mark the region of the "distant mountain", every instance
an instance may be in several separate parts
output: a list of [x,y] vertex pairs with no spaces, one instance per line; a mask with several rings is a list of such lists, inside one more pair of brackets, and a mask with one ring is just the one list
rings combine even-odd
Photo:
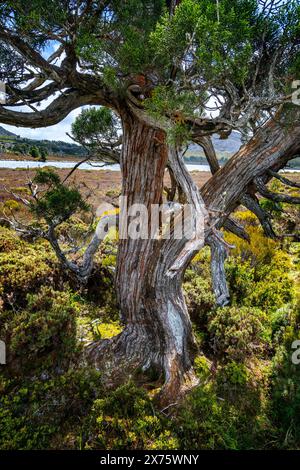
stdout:
[[7,130],[0,126],[0,136],[4,136],[17,137],[15,134]]
[[47,149],[48,154],[52,155],[71,156],[78,156],[80,157],[86,155],[85,149],[81,146],[74,143],[70,143],[62,141],[57,141],[41,140],[24,138],[17,135],[7,130],[0,126],[0,146],[5,144],[5,148],[14,151],[24,153],[26,154],[30,147],[34,146]]
[[241,146],[242,144],[241,138],[241,134],[238,132],[233,131],[228,139],[220,139],[218,135],[213,135],[212,140],[214,145],[217,152],[227,152],[233,154],[237,152]]
[[[214,134],[212,137],[212,141],[217,155],[218,160],[221,166],[224,165],[229,158],[238,151],[242,144],[241,135],[238,131],[233,131],[228,139],[220,139],[218,135]],[[203,149],[199,146],[195,144],[191,144],[185,154],[185,161],[190,164],[207,164],[207,162]],[[286,168],[296,169],[300,169],[300,155],[289,162],[286,166]]]
[[[17,140],[18,143],[27,143],[30,145],[36,145],[42,147],[46,147],[49,153],[61,155],[72,155],[72,151],[74,155],[84,155],[85,153],[84,149],[78,145],[61,141],[57,141],[41,140],[22,138],[0,126],[0,136],[10,137],[10,140]],[[237,132],[233,132],[228,139],[220,139],[218,135],[213,135],[212,140],[216,150],[217,154],[222,154],[227,153],[231,155],[235,153],[241,146],[241,135]],[[202,149],[197,145],[192,144],[189,148],[189,155],[204,156]]]
[[[215,148],[217,154],[224,153],[233,154],[237,152],[242,144],[240,132],[233,131],[228,139],[221,139],[216,133],[212,137],[212,141]],[[202,154],[202,148],[195,144],[189,145],[189,152],[191,155],[194,151]]]
[[[21,153],[27,154],[30,148],[34,146],[47,149],[49,155],[55,155],[72,157],[73,156],[81,157],[86,155],[86,151],[82,146],[75,144],[62,141],[37,140],[20,137],[0,126],[0,154],[1,152],[1,147],[5,149],[9,149],[13,151],[19,151],[21,146]],[[237,152],[242,144],[240,132],[233,131],[228,139],[220,139],[218,135],[214,134],[212,137],[213,144],[215,148],[219,162],[222,166],[233,154]],[[193,164],[208,164],[202,148],[195,144],[191,144],[188,149],[185,155],[185,162]],[[291,161],[288,166],[292,168],[300,168],[300,156]]]

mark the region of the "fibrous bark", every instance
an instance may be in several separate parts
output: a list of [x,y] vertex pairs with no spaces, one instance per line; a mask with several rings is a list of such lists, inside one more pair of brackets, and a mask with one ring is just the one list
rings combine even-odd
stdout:
[[195,382],[192,366],[193,358],[196,352],[196,346],[189,317],[181,288],[182,278],[184,271],[192,257],[204,244],[204,221],[206,214],[202,199],[197,188],[186,169],[178,151],[174,149],[168,154],[165,134],[138,121],[128,114],[124,120],[124,143],[121,164],[123,180],[123,196],[127,198],[128,208],[134,204],[143,204],[150,210],[152,204],[160,204],[162,199],[164,173],[168,161],[175,179],[185,194],[191,209],[191,218],[192,236],[188,239],[173,239],[164,239],[160,237],[134,240],[130,238],[120,240],[118,256],[116,281],[118,297],[124,328],[121,334],[112,340],[91,345],[89,349],[89,357],[104,373],[108,384],[120,383],[137,369],[143,370],[156,369],[164,384],[162,394],[164,402],[177,395],[188,385]]
[[[128,206],[140,202],[148,207],[161,202],[165,167],[169,165],[176,183],[193,209],[192,214],[194,236],[190,239],[129,239],[120,240],[117,270],[117,289],[120,308],[124,324],[124,331],[114,339],[90,345],[89,357],[103,372],[108,384],[115,385],[121,382],[137,369],[146,370],[152,368],[156,369],[164,384],[162,391],[164,401],[172,400],[189,384],[194,383],[192,364],[196,349],[191,326],[181,289],[183,273],[192,258],[205,242],[210,244],[212,253],[212,268],[214,288],[218,304],[222,306],[228,303],[229,297],[224,268],[227,247],[218,230],[223,226],[232,210],[237,206],[256,176],[292,157],[299,148],[299,127],[283,140],[284,131],[278,126],[267,128],[269,134],[267,140],[264,135],[249,142],[220,170],[206,184],[200,193],[186,169],[179,152],[173,147],[168,153],[164,133],[140,121],[129,114],[124,118],[124,144],[121,162],[123,181],[123,196],[127,197]],[[205,223],[205,240],[199,222]],[[207,210],[212,214],[209,221]]]
[[218,237],[211,235],[208,237],[207,242],[211,249],[211,269],[212,283],[217,305],[221,307],[228,305],[230,301],[230,296],[228,286],[226,280],[225,265],[225,261],[228,254],[228,250],[225,245],[223,241],[221,232],[219,232]]

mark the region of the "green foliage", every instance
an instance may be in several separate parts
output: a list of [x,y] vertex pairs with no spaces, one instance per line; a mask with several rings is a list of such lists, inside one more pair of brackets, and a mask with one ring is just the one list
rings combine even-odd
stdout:
[[43,162],[45,162],[47,158],[48,154],[48,152],[47,148],[43,147],[40,150],[40,160]]
[[[86,18],[86,22],[82,25],[77,42],[77,52],[83,60],[93,64],[95,68],[102,71],[102,66],[107,67],[107,54],[114,58],[119,68],[124,73],[141,73],[152,61],[152,52],[149,46],[149,36],[154,29],[157,21],[163,10],[164,1],[160,0],[128,0],[122,3],[116,0],[113,0],[110,6],[114,14],[100,18],[99,22],[95,24],[95,18]],[[117,42],[113,39],[114,33],[118,31],[119,39]],[[100,33],[100,37],[97,37],[97,33]],[[95,35],[90,35],[92,31]]]
[[50,168],[51,169],[41,169],[37,170],[37,172],[34,178],[34,182],[38,184],[45,185],[49,187],[54,187],[59,185],[61,181],[59,176],[54,170]]
[[[85,341],[101,337],[108,338],[119,332],[118,325],[107,320],[96,324],[97,332],[89,338],[81,332],[79,326],[86,320],[91,326],[92,318],[109,317],[104,305],[102,313],[98,307],[70,289],[63,281],[62,273],[55,272],[56,264],[47,243],[43,242],[29,243],[16,236],[13,231],[0,227],[1,290],[0,305],[0,336],[7,344],[7,365],[1,369],[0,382],[0,418],[1,424],[0,449],[80,448],[83,421],[88,414],[94,400],[102,394],[101,378],[98,373],[85,367],[78,369],[78,356]],[[106,294],[112,287],[112,282],[106,284]],[[56,285],[56,291],[50,285]]]
[[33,145],[30,149],[29,154],[34,158],[39,158],[40,156],[40,152],[38,147],[34,146]]
[[74,431],[80,433],[78,426],[78,421],[90,408],[94,399],[101,391],[101,383],[99,374],[93,370],[85,368],[74,371],[69,371],[63,374],[51,376],[44,373],[32,380],[22,380],[19,384],[15,381],[0,378],[0,388],[1,392],[0,403],[0,419],[1,423],[0,444],[0,450],[9,450],[14,449],[23,450],[53,448],[67,448],[73,446],[72,433],[74,438]]
[[183,121],[185,117],[191,113],[191,110],[197,107],[197,103],[195,95],[189,91],[183,94],[179,94],[175,92],[172,88],[165,86],[159,86],[155,88],[151,98],[145,100],[145,105],[151,114],[155,117],[159,117],[167,114],[173,115],[173,119],[178,122]]
[[243,362],[247,357],[250,358],[253,354],[258,355],[262,354],[267,346],[270,333],[270,328],[266,314],[259,309],[253,307],[249,308],[245,307],[223,307],[212,313],[209,319],[208,329],[209,331],[213,350],[216,355],[226,361],[233,360]]
[[283,212],[283,204],[281,203],[275,202],[268,199],[263,199],[260,201],[260,205],[262,208],[264,210],[273,216],[275,216]]
[[300,325],[299,304],[298,308],[294,314],[290,316],[289,321],[285,328],[283,337],[281,343],[278,348],[272,362],[272,385],[271,390],[272,408],[272,417],[274,424],[278,429],[278,445],[287,448],[299,448],[300,444],[300,378],[299,365],[292,363],[292,354],[296,351],[292,347],[293,342],[299,339],[299,329]]
[[157,415],[149,398],[144,390],[135,386],[134,384],[129,383],[120,387],[105,398],[96,400],[85,432],[89,437],[86,442],[84,448],[89,449],[172,449],[179,447],[177,440],[166,427],[167,423],[161,416]]
[[209,379],[210,379],[211,371],[211,365],[208,360],[205,356],[197,356],[194,361],[194,368],[195,372],[199,378],[201,386]]
[[3,207],[4,209],[8,209],[12,212],[16,212],[20,209],[20,205],[16,200],[12,199],[8,199],[4,202]]
[[217,3],[208,0],[199,2],[191,0],[184,0],[178,5],[174,15],[170,20],[167,13],[161,19],[151,36],[151,40],[156,59],[164,70],[180,60],[189,48],[195,47],[194,53],[202,75],[208,80],[215,80],[218,76],[226,74],[236,81],[242,82],[247,73],[247,63],[251,55],[251,40],[253,32],[249,19],[256,16],[256,2],[251,0],[242,2],[236,1],[223,1],[219,3],[219,21],[217,11]]
[[197,339],[201,344],[205,338],[207,331],[208,315],[215,306],[215,298],[212,289],[210,267],[210,252],[208,247],[206,247],[197,254],[188,269],[186,270],[183,285],[183,290],[190,317],[195,325],[195,332],[197,336]]
[[73,214],[79,211],[88,211],[89,207],[87,203],[83,199],[82,195],[77,188],[68,187],[62,183],[57,173],[50,169],[39,169],[33,180],[36,183],[45,186],[45,190],[40,198],[32,202],[30,208],[32,213],[39,218],[44,218],[48,223],[52,223],[57,218],[61,221],[67,220]]
[[235,410],[223,403],[217,396],[213,385],[210,383],[194,390],[186,400],[183,406],[179,411],[176,420],[176,425],[178,436],[180,440],[181,448],[185,450],[190,449],[238,449],[238,432],[236,428],[236,421],[237,419]]
[[[232,361],[231,361],[222,368],[222,374],[228,381],[231,387],[232,386],[245,386],[247,383],[248,376],[248,372],[246,367],[243,363],[239,363]],[[218,379],[220,379],[219,376]]]
[[226,240],[235,246],[231,256],[227,263],[226,270],[233,299],[238,305],[243,305],[257,307],[270,311],[283,307],[286,304],[293,301],[294,297],[293,280],[291,275],[292,267],[292,261],[289,254],[280,249],[278,242],[268,239],[264,236],[260,228],[250,225],[247,229],[251,240],[250,244],[232,235],[226,234]]
[[7,305],[13,305],[16,307],[24,304],[26,293],[37,291],[41,285],[50,285],[57,282],[58,275],[58,268],[53,255],[47,242],[43,241],[38,241],[34,244],[28,243],[21,239],[15,234],[11,230],[1,227],[0,232],[0,294]]
[[[296,74],[298,61],[297,48],[291,50],[287,47],[299,36],[299,6],[297,0],[290,1],[270,16],[267,7],[262,15],[258,0],[223,0],[219,2],[212,0],[181,0],[173,15],[169,14],[164,0],[127,0],[122,2],[111,0],[107,6],[102,7],[93,2],[88,8],[84,9],[85,1],[81,6],[85,14],[76,32],[75,50],[81,61],[89,64],[93,70],[106,79],[107,85],[114,85],[116,81],[124,83],[129,74],[151,73],[168,80],[172,66],[179,66],[193,47],[193,64],[206,80],[216,80],[225,75],[236,84],[245,83],[247,78],[251,80],[256,58],[254,52],[259,50],[263,38],[268,51],[273,53],[274,44],[285,47],[290,56],[282,68]],[[65,26],[68,21],[68,9],[65,2],[34,0],[29,4],[20,1],[6,1],[0,12],[0,19],[10,14],[14,19],[15,27],[28,36],[33,46],[40,50],[46,46],[49,39],[47,32],[53,31],[57,34],[63,34]]]
[[106,339],[111,338],[118,335],[122,330],[119,323],[118,322],[114,322],[104,323],[99,321],[99,322],[94,323],[93,325],[97,339]]
[[80,115],[76,119],[72,125],[72,133],[75,140],[81,144],[91,146],[92,148],[96,148],[106,144],[112,143],[118,139],[118,122],[116,117],[110,109],[103,107],[98,108],[91,108],[82,110]]
[[150,98],[146,98],[144,101],[145,106],[150,115],[159,120],[164,119],[166,115],[170,116],[172,125],[168,127],[167,134],[167,139],[170,144],[184,144],[190,141],[190,130],[184,121],[186,117],[191,115],[199,106],[198,100],[194,93],[190,91],[179,93],[168,86],[157,86],[153,92]]
[[187,270],[185,277],[185,281],[183,287],[188,308],[190,314],[193,320],[198,324],[202,324],[206,321],[207,315],[215,305],[215,299],[212,291],[210,279],[206,279],[201,276],[196,274],[193,270]]
[[23,154],[21,155],[25,155],[29,154],[32,157],[38,159],[43,162],[45,162],[48,155],[48,151],[46,147],[43,146],[33,145],[30,148],[29,145],[25,143],[24,144],[18,143],[13,146],[12,150],[16,153]]
[[32,374],[33,364],[44,369],[60,367],[69,362],[76,350],[76,335],[75,316],[76,308],[69,292],[58,292],[49,287],[42,287],[40,291],[36,294],[28,294],[27,299],[27,305],[25,309],[13,312],[9,311],[2,315],[2,327],[5,332],[8,339],[8,357],[9,369],[13,369],[15,373],[21,373],[25,376],[29,370]]

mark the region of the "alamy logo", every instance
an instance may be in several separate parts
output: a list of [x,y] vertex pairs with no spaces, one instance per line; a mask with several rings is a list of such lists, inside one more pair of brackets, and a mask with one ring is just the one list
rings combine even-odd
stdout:
[[0,105],[6,103],[6,90],[5,83],[1,81],[0,82]]
[[292,93],[292,103],[296,105],[300,105],[300,80],[294,80],[292,84],[292,88],[296,90]]
[[6,364],[6,346],[4,342],[5,341],[0,340],[0,364]]
[[292,349],[296,349],[295,350],[292,355],[291,359],[293,364],[295,365],[299,365],[300,363],[300,340],[294,340],[292,344]]
[[100,219],[96,231],[98,238],[103,239],[110,228],[114,227],[119,229],[119,238],[136,240],[141,239],[175,239],[179,240],[184,239],[190,240],[199,239],[204,239],[204,221],[205,209],[203,205],[203,218],[198,213],[195,217],[195,211],[192,205],[188,204],[181,205],[176,203],[153,204],[149,207],[143,204],[135,204],[129,205],[126,197],[121,196],[119,199],[119,209],[107,203],[101,204],[97,209],[96,214]]

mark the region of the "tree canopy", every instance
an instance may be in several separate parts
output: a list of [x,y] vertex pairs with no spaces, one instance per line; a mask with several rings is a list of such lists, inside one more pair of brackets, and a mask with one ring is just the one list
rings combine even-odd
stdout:
[[[0,117],[2,122],[34,127],[58,122],[74,108],[86,104],[102,104],[121,112],[122,102],[127,101],[140,112],[153,115],[163,128],[178,127],[176,135],[188,132],[192,124],[206,133],[222,129],[255,130],[280,104],[291,100],[292,84],[299,74],[300,61],[299,56],[299,1],[251,0],[200,0],[165,1],[161,0],[91,1],[53,1],[37,0],[29,2],[19,0],[3,2],[0,7],[0,52],[2,60],[0,78],[6,82],[8,98],[7,105],[14,106],[26,105],[36,112],[25,115],[1,108]],[[55,100],[44,110],[38,110],[39,103],[50,97]]]

